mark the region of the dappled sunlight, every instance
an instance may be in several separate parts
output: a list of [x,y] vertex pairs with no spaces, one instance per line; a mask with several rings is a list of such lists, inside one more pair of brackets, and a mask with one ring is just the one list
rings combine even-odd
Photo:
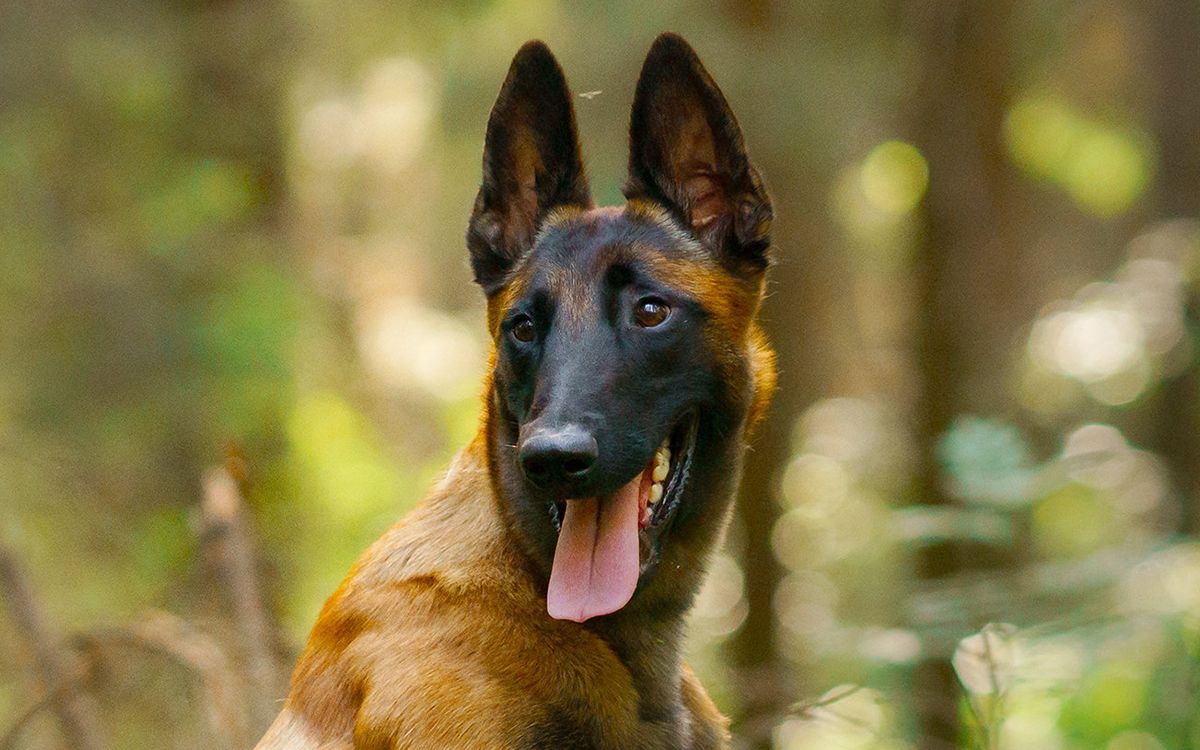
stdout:
[[360,164],[392,176],[411,165],[428,140],[436,105],[435,90],[429,73],[419,61],[407,58],[393,58],[377,61],[366,74],[358,91],[324,97],[308,105],[301,115],[297,130],[297,152],[314,170],[327,171],[345,169]]
[[1155,227],[1129,243],[1129,259],[1118,269],[1112,281],[1087,284],[1070,299],[1051,304],[1040,314],[1029,334],[1023,399],[1035,410],[1053,412],[1069,409],[1073,398],[1048,385],[1046,377],[1057,377],[1078,383],[1089,398],[1112,407],[1130,403],[1142,396],[1162,372],[1173,370],[1180,357],[1189,355],[1192,344],[1185,336],[1184,312],[1185,276],[1196,262],[1197,231],[1187,225],[1169,223]]
[[311,105],[303,114],[297,129],[298,149],[303,158],[316,169],[325,170],[344,168],[352,164],[363,150],[363,139],[361,130],[356,120],[358,114],[352,102],[340,97],[328,97]]
[[787,574],[776,590],[773,605],[785,643],[795,644],[788,651],[795,652],[804,647],[813,648],[826,652],[839,636],[837,620],[838,591],[832,580],[825,574],[814,571],[800,571]]
[[[698,590],[686,626],[686,660],[731,724],[739,750],[1186,750],[1200,747],[1200,104],[1200,6],[1193,0],[959,4],[950,10],[897,4],[464,2],[460,3],[18,3],[0,26],[0,462],[0,745],[17,750],[75,746],[57,715],[66,688],[96,698],[107,747],[248,748],[214,709],[210,669],[229,670],[233,711],[277,710],[285,689],[245,690],[248,644],[259,647],[284,681],[323,603],[367,547],[422,500],[477,431],[492,342],[463,234],[478,193],[487,120],[513,53],[528,39],[546,40],[568,76],[591,194],[599,206],[621,201],[629,166],[630,104],[648,43],[663,29],[682,32],[720,83],[774,204],[762,325],[778,355],[778,391],[748,444],[737,501]],[[718,243],[679,254],[686,289],[662,289],[677,314],[703,318],[704,331],[679,355],[655,351],[646,368],[693,367],[720,373],[710,395],[740,403],[742,336],[728,337],[713,298],[741,285],[742,263]],[[94,647],[93,636],[172,618],[182,623],[163,644],[198,661]],[[24,567],[50,636],[33,634],[4,584],[7,560]],[[517,187],[539,199],[559,177],[530,141],[509,143],[530,166]],[[230,526],[205,516],[211,476],[223,476]],[[245,638],[243,598],[257,588],[261,637]],[[61,680],[42,666],[55,652],[86,668]],[[686,229],[686,210],[654,184],[648,194]],[[243,586],[232,580],[228,540],[241,537]]]
[[483,374],[484,352],[479,335],[462,321],[435,308],[426,307],[406,298],[385,298],[370,301],[361,307],[356,318],[358,346],[370,374],[389,387],[415,389],[429,397],[447,401],[463,399],[477,392]]
[[782,495],[786,503],[803,515],[818,519],[825,519],[838,509],[850,492],[850,475],[841,462],[828,456],[817,453],[805,453],[794,456],[783,471],[781,483]]
[[379,61],[369,70],[364,80],[359,114],[362,130],[362,156],[384,174],[395,175],[412,163],[429,137],[429,131],[435,111],[434,87],[430,74],[420,62],[409,58],[393,58]]
[[819,401],[804,412],[793,428],[792,443],[797,449],[780,475],[779,497],[785,508],[771,531],[770,542],[775,558],[789,571],[774,594],[774,611],[789,654],[806,663],[835,654],[854,654],[854,658],[903,662],[919,649],[912,634],[898,629],[881,628],[853,617],[844,622],[839,591],[844,583],[841,570],[878,569],[883,575],[873,583],[885,590],[894,571],[887,571],[887,550],[878,543],[890,535],[889,496],[879,490],[901,471],[908,458],[889,417],[876,405],[862,399],[836,398]]
[[895,711],[876,690],[852,685],[841,685],[831,689],[814,701],[803,703],[797,709],[798,716],[785,721],[775,729],[773,747],[777,750],[906,750],[912,746],[891,736],[895,730]]
[[1168,493],[1168,478],[1160,460],[1149,452],[1133,449],[1117,429],[1109,425],[1089,424],[1080,427],[1068,435],[1064,445],[1062,458],[1068,477],[1104,492],[1116,508],[1128,515],[1146,514],[1160,508]]
[[[1098,287],[1086,289],[1079,305],[1073,309],[1052,313],[1040,322],[1033,332],[1032,341],[1037,356],[1044,362],[1061,373],[1089,384],[1103,381],[1123,371],[1133,369],[1145,354],[1140,330],[1134,314],[1115,287]],[[1132,400],[1137,394],[1136,390],[1125,400]]]
[[896,269],[903,263],[906,255],[905,241],[912,233],[916,210],[928,186],[928,163],[914,146],[903,141],[891,140],[875,145],[860,162],[845,167],[831,186],[828,199],[832,216],[855,243],[855,251],[862,256],[859,262],[881,269]]
[[841,462],[844,466],[873,475],[884,475],[900,470],[911,457],[908,447],[895,440],[895,416],[880,404],[861,398],[840,397],[823,399],[808,407],[794,425],[792,443],[801,451]]
[[1142,194],[1149,181],[1152,164],[1146,136],[1138,131],[1094,120],[1081,113],[1060,97],[1045,95],[1028,95],[1015,103],[1007,115],[1004,131],[1011,157],[1025,170],[1060,187],[1084,210],[1102,217],[1113,216],[1130,207]]
[[1174,617],[1183,617],[1193,634],[1200,635],[1200,570],[1200,546],[1195,543],[1181,543],[1157,552],[1137,564],[1124,576],[1118,588],[1119,603],[1127,611]]
[[887,141],[875,147],[867,156],[861,165],[859,179],[862,193],[873,208],[891,216],[902,216],[913,210],[924,195],[929,181],[929,170],[928,165],[918,149],[911,144],[900,141]]
[[857,636],[859,654],[868,661],[885,664],[912,664],[921,656],[922,648],[919,636],[911,630],[896,628],[868,627],[862,629]]
[[728,635],[739,628],[747,615],[747,606],[744,596],[744,580],[742,571],[737,561],[728,555],[718,553],[711,561],[707,580],[698,595],[691,619],[694,630],[693,636],[712,641]]

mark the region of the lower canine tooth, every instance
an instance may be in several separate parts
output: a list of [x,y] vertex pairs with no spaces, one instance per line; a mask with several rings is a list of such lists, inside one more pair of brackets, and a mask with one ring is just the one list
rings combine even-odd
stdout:
[[663,488],[661,484],[656,483],[652,484],[649,496],[649,504],[653,504],[661,500],[663,493]]

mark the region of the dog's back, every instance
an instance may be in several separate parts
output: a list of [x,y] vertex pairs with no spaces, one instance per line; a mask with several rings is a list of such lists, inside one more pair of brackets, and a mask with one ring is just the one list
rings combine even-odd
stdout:
[[349,748],[554,748],[721,747],[727,735],[725,722],[689,671],[682,676],[682,689],[689,715],[684,723],[641,720],[631,675],[604,640],[573,623],[545,618],[545,598],[537,590],[498,514],[479,445],[464,450],[429,498],[367,551],[323,609],[295,671],[286,706],[257,749],[294,750]]

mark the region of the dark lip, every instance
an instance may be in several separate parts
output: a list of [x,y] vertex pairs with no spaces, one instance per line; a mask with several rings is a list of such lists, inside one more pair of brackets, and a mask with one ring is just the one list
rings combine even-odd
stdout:
[[[639,532],[643,573],[657,562],[658,542],[674,518],[690,476],[698,427],[698,416],[692,409],[676,420],[670,432],[669,444],[674,460],[662,499],[652,507],[649,525]],[[563,516],[563,501],[551,501],[549,505],[549,512],[556,534],[561,531]]]
[[695,412],[688,412],[676,422],[670,434],[670,447],[672,455],[675,459],[664,491],[662,500],[652,507],[650,521],[643,533],[654,532],[656,537],[673,517],[680,504],[682,495],[690,476],[695,445],[697,420]]

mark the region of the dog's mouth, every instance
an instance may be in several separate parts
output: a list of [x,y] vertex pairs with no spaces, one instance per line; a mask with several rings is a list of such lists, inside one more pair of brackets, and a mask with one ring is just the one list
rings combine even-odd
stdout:
[[696,438],[697,417],[693,412],[680,419],[661,442],[647,465],[616,492],[606,497],[562,500],[551,503],[551,519],[559,532],[547,596],[548,613],[553,617],[581,622],[592,617],[611,613],[625,606],[632,597],[642,575],[656,565],[662,536],[678,510],[691,470]]
[[[678,421],[676,425],[660,444],[651,460],[638,476],[640,480],[638,498],[638,526],[641,538],[652,541],[671,518],[676,510],[690,471],[695,438],[695,415],[689,414]],[[558,500],[551,503],[550,515],[556,531],[561,531],[567,500]]]

